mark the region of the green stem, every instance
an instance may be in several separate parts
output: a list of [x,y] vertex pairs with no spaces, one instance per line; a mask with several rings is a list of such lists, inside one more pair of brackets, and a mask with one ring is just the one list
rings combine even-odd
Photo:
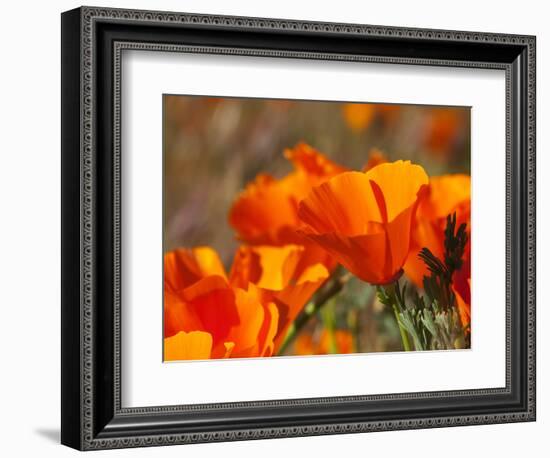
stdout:
[[302,329],[312,316],[316,315],[319,311],[326,303],[343,289],[344,285],[348,282],[351,277],[351,274],[347,273],[339,277],[333,277],[318,294],[313,301],[309,303],[294,321],[287,332],[286,336],[278,352],[278,355],[283,355],[289,346],[294,340]]
[[394,303],[392,307],[394,312],[394,313],[399,329],[403,346],[405,351],[411,351],[410,343],[408,339],[406,330],[402,325],[400,322],[399,313],[397,307]]

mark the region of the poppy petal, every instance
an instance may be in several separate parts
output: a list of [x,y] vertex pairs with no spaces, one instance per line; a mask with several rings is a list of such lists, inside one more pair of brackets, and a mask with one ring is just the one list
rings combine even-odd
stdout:
[[299,208],[299,218],[318,233],[338,232],[348,237],[365,233],[368,228],[364,227],[370,222],[382,222],[381,214],[367,174],[359,172],[347,172],[337,176],[313,189],[305,199],[301,201]]
[[206,332],[195,331],[187,333],[182,331],[175,335],[164,339],[164,361],[191,360],[209,359],[211,355],[212,345],[212,336]]
[[304,142],[302,142],[297,144],[294,148],[289,148],[284,151],[284,156],[293,163],[296,169],[305,171],[310,175],[323,178],[331,177],[335,175],[350,170],[332,161],[322,153]]
[[312,187],[334,176],[347,170],[329,159],[321,153],[305,143],[300,143],[294,147],[284,151],[285,157],[293,163],[294,167],[293,171],[281,179],[276,179],[268,175],[260,174],[245,189],[237,198],[229,212],[229,224],[238,232],[238,238],[254,245],[273,245],[300,244],[304,241],[296,234],[296,229],[300,223],[297,213],[299,203],[308,193]]
[[299,232],[318,244],[326,250],[349,270],[361,279],[374,284],[383,284],[394,280],[401,270],[409,252],[411,240],[411,229],[418,203],[426,189],[428,178],[422,167],[413,165],[408,161],[397,161],[393,163],[383,163],[371,169],[366,173],[350,172],[343,173],[314,188],[301,203],[299,209],[299,216],[306,225]]
[[[444,237],[447,215],[456,214],[457,220],[456,228],[465,223],[470,232],[470,197],[471,181],[469,176],[461,174],[437,176],[432,177],[426,193],[420,199],[413,227],[410,254],[407,259],[404,269],[408,277],[419,287],[423,287],[423,277],[429,275],[426,265],[418,258],[418,254],[422,248],[428,248],[438,259],[443,259],[444,253]],[[465,249],[465,257],[469,257],[470,247],[469,239]]]
[[419,206],[418,213],[419,218],[433,220],[440,218],[444,218],[455,211],[455,209],[465,202],[470,201],[471,195],[471,180],[470,176],[463,174],[453,174],[451,175],[445,175],[431,178],[427,195],[421,202]]
[[225,270],[216,251],[209,247],[199,247],[192,249],[179,249],[166,253],[164,257],[164,278],[165,288],[174,291],[178,291],[189,286],[205,276],[212,275],[218,275],[226,278]]
[[297,225],[297,221],[295,203],[290,197],[292,186],[290,181],[284,182],[278,181],[267,175],[259,175],[253,182],[248,184],[244,191],[240,194],[230,210],[229,217],[229,223],[238,233],[240,238],[251,243],[267,243],[278,244],[279,231],[286,227],[293,227]]
[[228,338],[235,343],[235,347],[232,353],[235,356],[243,356],[241,352],[258,344],[258,336],[264,322],[265,314],[264,308],[260,302],[259,296],[255,291],[251,289],[247,291],[237,288],[235,292],[236,300],[236,305],[239,317],[239,325],[232,328],[229,334]]
[[365,175],[379,186],[385,200],[388,221],[391,221],[405,209],[413,205],[417,202],[419,193],[428,185],[429,181],[427,174],[421,166],[412,164],[408,161],[399,160],[392,163],[383,163],[369,170]]
[[273,303],[269,303],[266,308],[266,318],[264,321],[262,328],[258,337],[259,347],[258,352],[259,356],[271,356],[274,351],[274,339],[278,331],[279,313],[277,306]]
[[[186,316],[197,330],[207,331],[212,334],[214,348],[222,342],[226,340],[231,328],[239,323],[240,318],[237,310],[235,292],[226,282],[222,277],[216,276],[211,276],[203,279],[184,291],[184,296],[186,307],[185,311]],[[191,325],[186,323],[186,327]],[[197,327],[196,322],[200,323]]]

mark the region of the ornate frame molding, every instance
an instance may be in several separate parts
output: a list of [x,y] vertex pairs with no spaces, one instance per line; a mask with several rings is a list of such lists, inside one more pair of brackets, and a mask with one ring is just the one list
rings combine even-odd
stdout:
[[[78,367],[72,367],[76,356],[64,356],[64,383],[73,385],[77,377],[79,406],[69,405],[76,396],[65,402],[63,412],[79,407],[69,418],[79,417],[78,428],[68,426],[64,420],[62,442],[80,449],[96,449],[328,434],[524,421],[535,420],[535,90],[535,38],[529,36],[313,22],[289,20],[220,16],[83,7],[64,14],[67,40],[79,36],[79,66],[66,71],[68,79],[78,77],[79,156],[78,160],[79,176],[67,176],[67,180],[78,180],[78,215],[69,215],[66,228],[78,225],[78,290],[79,304],[78,313],[67,308],[75,303],[65,302],[63,312],[68,324],[78,325]],[[496,389],[335,398],[324,398],[219,404],[123,409],[120,402],[120,126],[121,53],[126,49],[316,59],[500,69],[506,71],[507,139],[507,190],[506,240],[507,378],[506,388]],[[260,31],[291,33],[306,36],[356,36],[361,38],[410,39],[428,44],[432,42],[491,44],[522,50],[518,59],[526,59],[518,78],[517,62],[495,62],[463,59],[422,58],[311,51],[300,51],[223,46],[177,44],[113,39],[113,109],[112,136],[113,210],[112,231],[113,281],[111,294],[114,302],[112,327],[114,364],[112,387],[114,423],[122,423],[125,417],[165,415],[202,411],[299,406],[407,399],[413,400],[462,396],[466,397],[510,394],[512,381],[512,319],[512,233],[518,229],[518,212],[513,211],[513,173],[521,173],[525,184],[525,202],[518,202],[526,217],[525,230],[525,323],[525,401],[521,410],[515,412],[466,415],[427,416],[410,419],[334,422],[312,425],[247,428],[229,428],[217,431],[148,433],[129,434],[124,428],[108,431],[98,424],[97,354],[97,311],[100,306],[97,296],[97,210],[98,206],[97,139],[98,24],[141,26],[170,25],[177,27],[197,27],[244,33]],[[513,137],[512,126],[518,116],[526,116],[525,145],[525,170],[517,171],[512,157],[520,139]],[[517,88],[511,83],[514,76],[516,84],[525,85],[524,114],[513,112]],[[64,140],[63,161],[75,161],[73,148],[76,138]],[[75,57],[67,51],[67,58]]]

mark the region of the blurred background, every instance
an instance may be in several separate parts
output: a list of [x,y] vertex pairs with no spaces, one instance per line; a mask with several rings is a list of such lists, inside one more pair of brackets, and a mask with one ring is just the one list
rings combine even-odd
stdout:
[[[292,171],[292,164],[283,157],[283,150],[304,141],[339,164],[354,169],[361,169],[366,163],[373,148],[380,150],[388,160],[408,159],[423,166],[430,176],[452,173],[470,173],[470,107],[455,107],[329,102],[164,95],[164,176],[165,180],[164,211],[164,250],[201,245],[208,245],[216,249],[228,270],[238,243],[228,221],[228,211],[239,192],[259,173],[267,173],[278,179]],[[338,304],[329,304],[316,319],[311,320],[288,350],[288,354],[318,354],[401,350],[401,342],[394,318],[376,299],[374,288],[354,278],[337,299]],[[329,337],[326,331],[329,327],[332,331]]]

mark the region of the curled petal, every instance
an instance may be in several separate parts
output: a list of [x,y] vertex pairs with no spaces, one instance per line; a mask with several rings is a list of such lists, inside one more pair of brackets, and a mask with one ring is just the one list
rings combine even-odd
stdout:
[[288,179],[278,181],[267,175],[259,175],[254,181],[247,186],[234,203],[229,214],[229,224],[237,230],[240,239],[256,244],[260,243],[278,244],[286,242],[288,237],[292,238],[292,230],[297,224],[296,210],[297,202],[292,192],[294,188],[304,188],[299,179]]
[[262,270],[260,256],[256,250],[250,247],[241,246],[237,250],[234,257],[229,277],[231,285],[244,289],[247,289],[249,283],[257,284],[262,276]]
[[164,279],[165,289],[175,292],[184,289],[204,277],[210,275],[226,276],[224,267],[216,251],[209,247],[199,247],[192,249],[179,249],[166,253],[164,259]]
[[[413,228],[410,252],[404,267],[405,273],[417,286],[422,287],[423,277],[430,275],[426,266],[418,257],[420,249],[427,247],[439,260],[444,258],[444,236],[447,215],[456,213],[458,227],[462,224],[466,224],[468,233],[470,229],[470,212],[471,181],[469,176],[461,174],[431,177],[428,190],[420,200]],[[465,257],[469,257],[470,247],[470,241],[468,241],[465,251]]]
[[277,292],[272,292],[266,291],[266,294],[278,305],[280,309],[279,330],[277,334],[276,347],[278,349],[290,325],[295,319],[313,295],[325,281],[328,277],[329,273],[322,264],[317,264],[307,269],[301,276],[297,278],[295,283],[289,285],[283,289]]
[[165,288],[165,337],[172,337],[180,333],[207,332],[212,341],[210,358],[268,356],[274,353],[276,346],[275,339],[279,336],[282,326],[286,328],[329,274],[325,266],[320,263],[308,264],[304,262],[306,250],[303,246],[289,245],[281,247],[261,246],[240,247],[236,254],[229,278],[219,275],[209,275],[180,290]]
[[263,326],[265,317],[265,313],[264,306],[261,304],[259,295],[253,290],[247,291],[237,288],[235,291],[237,312],[239,316],[239,321],[238,325],[231,328],[228,338],[229,341],[235,342],[235,347],[232,352],[232,356],[237,357],[245,356],[249,349],[253,349],[258,343],[258,337]]
[[274,303],[269,303],[266,308],[266,319],[261,330],[258,340],[259,348],[257,353],[261,356],[270,356],[273,354],[275,345],[274,342],[275,337],[278,331],[279,315],[279,311],[277,307]]
[[240,289],[236,289],[236,302],[240,320],[238,325],[232,328],[228,338],[235,343],[231,349],[231,357],[248,357],[271,356],[274,346],[273,339],[277,331],[278,319],[278,311],[276,306],[272,303],[262,303],[262,292],[256,287],[251,284],[248,291]]
[[301,202],[298,214],[306,226],[302,229],[301,233],[324,248],[348,269],[361,279],[374,284],[382,284],[392,281],[400,274],[409,252],[412,226],[419,199],[425,191],[428,181],[427,175],[420,166],[413,165],[408,161],[397,161],[376,166],[365,173],[355,172],[343,173],[312,189],[308,197]]
[[408,161],[404,161],[400,160],[392,163],[387,163],[381,164],[369,170],[365,175],[379,186],[384,197],[387,213],[387,218],[390,222],[405,209],[417,203],[419,197],[419,193],[425,192],[428,184],[428,176],[421,166],[412,164]]
[[169,337],[173,336],[179,332],[185,330],[189,331],[193,330],[202,329],[201,321],[198,318],[192,311],[187,303],[180,295],[165,289],[164,294],[164,337]]
[[308,144],[301,142],[293,148],[286,149],[284,152],[285,157],[292,162],[296,169],[303,171],[313,180],[317,178],[323,180],[344,172],[349,170],[348,169],[330,160],[326,156],[310,146]]
[[319,233],[327,233],[336,232],[348,237],[367,233],[373,222],[382,222],[382,217],[373,191],[366,174],[358,172],[346,172],[312,189],[308,196],[300,203],[299,216],[302,221],[312,228],[312,232]]
[[276,305],[278,325],[274,327],[277,336],[275,344],[276,349],[288,327],[316,291],[329,276],[329,272],[323,263],[317,261],[316,257],[305,247],[296,245],[287,245],[282,247],[262,246],[244,246],[239,248],[235,257],[230,277],[230,283],[236,287],[248,290],[255,290],[260,297],[263,304],[271,303]]
[[229,221],[231,225],[238,233],[238,238],[254,245],[269,245],[302,244],[303,240],[296,234],[296,229],[300,223],[297,213],[299,202],[305,197],[312,187],[334,176],[347,170],[332,161],[315,149],[304,143],[300,143],[293,148],[285,150],[284,155],[294,164],[294,170],[281,179],[276,179],[268,175],[260,174],[245,189],[237,198],[229,212]]
[[237,325],[240,321],[239,315],[235,301],[235,292],[222,277],[214,276],[210,276],[201,280],[185,290],[183,296],[183,302],[184,306],[182,310],[184,326],[184,331],[197,330],[208,332],[212,335],[215,348],[226,341],[232,327]]
[[281,248],[265,246],[255,248],[254,250],[259,256],[262,274],[256,285],[261,288],[277,291],[281,290],[288,286],[292,280],[296,277],[296,268],[304,251],[304,247],[293,245],[288,245]]
[[431,178],[429,188],[425,198],[421,200],[418,211],[418,218],[433,220],[441,218],[445,218],[463,204],[470,201],[471,195],[471,180],[470,176],[463,174],[454,174],[452,175],[445,175]]

